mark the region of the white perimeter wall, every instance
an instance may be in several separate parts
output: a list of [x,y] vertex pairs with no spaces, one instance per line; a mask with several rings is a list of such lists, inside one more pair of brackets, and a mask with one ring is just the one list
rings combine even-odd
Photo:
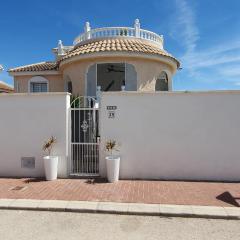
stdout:
[[[70,96],[66,93],[44,93],[40,94],[0,94],[0,176],[8,176],[40,177],[44,176],[43,159],[44,152],[42,150],[43,143],[52,135],[57,138],[57,143],[53,150],[53,154],[60,155],[58,174],[59,177],[67,177],[67,162],[68,154],[67,150],[68,138],[68,112],[70,100],[69,101]],[[21,168],[21,157],[35,157],[35,169]]]
[[[157,93],[103,93],[101,107],[101,140],[102,144],[101,149],[103,150],[105,141],[109,139],[113,139],[120,143],[120,153],[121,158],[120,177],[125,178],[180,179],[203,180],[240,180],[240,91],[227,91],[225,92],[207,92],[185,93],[181,92]],[[107,106],[117,106],[116,115],[115,119],[109,119],[108,116]],[[104,157],[104,153],[102,150],[100,166],[101,175],[106,176],[106,169]]]

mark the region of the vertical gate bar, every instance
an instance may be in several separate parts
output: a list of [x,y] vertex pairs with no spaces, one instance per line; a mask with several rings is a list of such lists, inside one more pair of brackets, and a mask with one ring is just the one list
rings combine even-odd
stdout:
[[81,161],[81,143],[78,144],[79,151],[78,164],[78,173],[80,173],[81,169],[81,163],[80,165]]
[[[96,173],[98,173],[98,163],[99,165],[98,157],[99,153],[98,148],[99,140],[97,137],[97,141],[95,142],[97,142],[96,147]],[[97,110],[96,113],[96,135],[98,135],[99,131],[98,126],[99,126],[98,122],[99,124],[99,110]]]
[[[86,133],[87,137],[87,141],[89,144],[89,136],[91,131],[90,127],[91,129],[90,120],[89,113],[90,113],[88,109],[87,111],[88,121],[89,127],[87,132]],[[87,161],[86,172],[88,175],[89,171],[89,145],[88,143],[87,146]]]
[[93,153],[93,144],[91,144],[90,147],[91,156],[90,159],[91,159],[90,170],[92,174],[94,173],[93,168],[93,162],[94,164],[93,160],[94,162]]
[[77,153],[78,153],[77,157],[78,155],[77,160],[77,173],[79,173],[79,156],[80,158],[79,153],[79,148],[80,150],[79,146],[80,147],[78,142],[77,147]]
[[[80,144],[81,141],[81,111],[79,107],[78,112],[78,125],[79,123],[78,130],[78,144]],[[80,171],[80,159],[79,160],[78,158],[78,174]],[[79,151],[80,151],[82,151],[81,150],[80,145],[79,146]],[[79,152],[79,158],[82,157],[81,156]]]
[[95,162],[94,153],[94,144],[92,144],[91,147],[92,151],[91,149],[92,153],[91,169],[92,173],[95,174],[94,167]]
[[74,173],[77,173],[77,169],[78,155],[78,147],[77,143],[73,144],[75,145],[75,160],[74,169]]
[[85,162],[87,162],[86,167],[86,173],[88,174],[89,160],[89,144],[85,145],[87,146],[87,159],[86,157],[87,161]]
[[73,152],[72,147],[73,149],[73,144],[71,143],[70,147],[71,145],[71,151],[70,158],[71,156],[70,161],[70,171],[72,174],[73,171],[72,166],[73,168],[72,160],[73,156]]
[[95,164],[95,158],[94,149],[96,136],[95,125],[95,109],[91,110],[93,111],[92,116],[93,123],[93,127],[92,132],[93,132],[92,147],[92,173],[96,174],[95,173],[95,166],[94,168]]
[[95,135],[94,134],[94,128],[93,113],[93,108],[91,111],[91,129],[92,127],[91,133],[92,131],[91,138],[91,143],[90,148],[91,158],[90,156],[91,161],[90,170],[91,168],[91,173],[93,173],[93,140]]
[[[99,154],[98,145],[99,147],[99,140],[101,139],[97,138],[96,153],[96,170],[97,174],[99,172],[98,168],[99,162],[98,158]],[[97,136],[99,133],[99,109],[97,109],[96,118],[96,122]]]
[[80,105],[79,110],[80,114],[79,121],[80,126],[79,124],[80,133],[79,136],[80,140],[79,141],[80,155],[79,164],[79,168],[78,173],[81,173],[82,165],[83,154],[82,151],[83,153],[82,144],[82,140],[81,142],[82,134],[82,130],[81,126],[82,120],[82,110]]
[[73,118],[74,123],[74,127],[73,138],[73,142],[75,142],[75,126],[76,128],[75,123],[75,110],[73,110],[74,120]]
[[96,171],[98,174],[98,143],[96,146]]
[[[85,161],[84,161],[86,158],[85,149],[86,151],[85,147],[84,145],[84,153],[83,166],[84,164],[82,171],[83,174],[85,171]],[[83,141],[85,144],[86,140],[86,132],[83,132]],[[86,110],[83,110],[83,114],[84,118],[83,116],[83,120],[84,122],[86,118],[85,113]],[[86,100],[84,97],[84,108],[86,105]]]
[[95,144],[97,137],[97,136],[96,132],[97,134],[96,129],[96,111],[94,108],[94,113],[93,117],[94,123],[93,122],[94,126],[94,138],[93,143],[94,141],[93,150],[93,160],[94,158],[93,165],[93,171],[96,175],[95,166]]
[[96,145],[94,145],[94,160],[95,158],[94,165],[94,173],[98,173],[96,171]]
[[83,168],[82,162],[83,160],[83,154],[84,148],[83,150],[83,145],[81,143],[80,147],[81,145],[81,157],[80,164],[82,170]]
[[[72,140],[74,144],[75,142],[75,110],[73,110],[73,133]],[[74,150],[73,157],[74,161],[73,164],[74,169],[75,167],[75,163],[74,162],[76,161],[75,158],[76,157],[75,154],[76,154],[75,151],[75,147],[73,147],[73,152]]]

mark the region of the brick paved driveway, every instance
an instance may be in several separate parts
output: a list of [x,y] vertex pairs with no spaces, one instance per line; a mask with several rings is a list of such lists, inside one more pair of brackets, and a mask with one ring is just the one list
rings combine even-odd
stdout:
[[27,199],[44,199],[67,200],[97,201],[126,202],[150,203],[171,204],[198,205],[225,206],[239,206],[240,202],[240,183],[220,183],[198,182],[163,181],[152,181],[122,180],[117,183],[111,184],[102,179],[93,180],[89,179],[59,179],[55,181],[49,182],[39,179],[32,179],[24,178],[20,179],[4,178],[0,178],[0,198]]

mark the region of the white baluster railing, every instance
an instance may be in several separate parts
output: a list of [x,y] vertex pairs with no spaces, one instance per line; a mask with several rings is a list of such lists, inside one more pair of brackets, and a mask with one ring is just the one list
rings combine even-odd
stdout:
[[163,36],[147,30],[142,29],[138,28],[141,26],[140,25],[139,22],[134,28],[128,27],[111,27],[101,28],[91,29],[89,24],[88,26],[89,27],[84,29],[89,29],[89,31],[86,31],[75,39],[73,45],[77,45],[84,41],[91,39],[103,38],[120,37],[127,37],[144,39],[155,43],[159,45],[160,48],[163,48]]

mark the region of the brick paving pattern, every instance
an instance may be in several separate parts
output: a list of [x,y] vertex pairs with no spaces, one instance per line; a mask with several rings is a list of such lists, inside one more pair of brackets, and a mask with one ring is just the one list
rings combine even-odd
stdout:
[[59,179],[55,181],[46,181],[42,179],[35,179],[23,178],[19,179],[7,178],[0,178],[0,198],[21,199],[59,200],[99,201],[119,202],[138,203],[180,204],[187,205],[198,205],[221,206],[240,206],[240,183],[224,183],[202,182],[161,181],[123,180],[116,183],[107,183],[106,180],[100,179]]

